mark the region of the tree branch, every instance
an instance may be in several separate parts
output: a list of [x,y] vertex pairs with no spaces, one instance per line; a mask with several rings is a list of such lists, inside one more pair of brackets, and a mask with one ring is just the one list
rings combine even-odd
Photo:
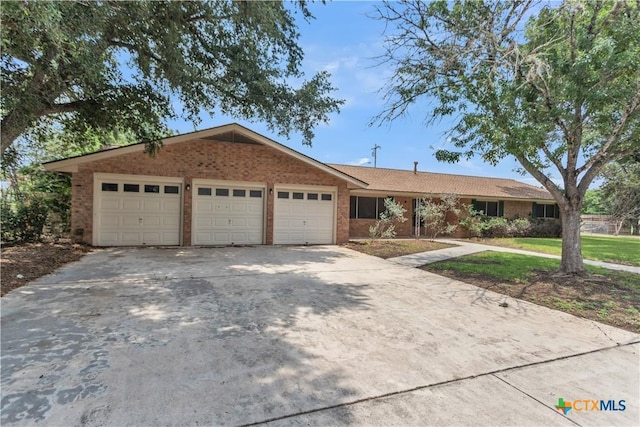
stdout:
[[613,128],[612,131],[606,141],[600,149],[597,154],[592,157],[581,167],[576,170],[576,174],[578,175],[586,171],[586,174],[583,181],[589,176],[592,175],[591,180],[593,179],[599,170],[608,160],[612,159],[612,155],[608,151],[619,139],[621,134],[625,127],[630,116],[637,111],[640,106],[640,88],[639,88],[634,96],[628,103],[620,118]]

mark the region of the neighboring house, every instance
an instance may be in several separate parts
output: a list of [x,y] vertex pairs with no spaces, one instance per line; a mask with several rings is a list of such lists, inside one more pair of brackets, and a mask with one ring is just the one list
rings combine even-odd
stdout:
[[[412,212],[411,205],[416,197],[453,192],[470,201],[474,199],[479,209],[486,209],[487,214],[530,216],[532,207],[546,216],[554,209],[552,199],[546,191],[516,181],[324,164],[237,124],[230,124],[163,139],[163,147],[155,157],[149,157],[143,144],[109,149],[86,155],[45,163],[46,170],[72,174],[72,232],[78,240],[97,246],[174,245],[327,244],[347,242],[350,237],[367,237],[369,226],[379,212],[379,197],[393,196]],[[399,236],[414,234],[410,221],[399,229]]]

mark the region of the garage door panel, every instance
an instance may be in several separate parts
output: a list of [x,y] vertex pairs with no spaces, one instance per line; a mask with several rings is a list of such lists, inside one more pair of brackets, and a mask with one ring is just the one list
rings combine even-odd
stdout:
[[157,216],[148,216],[148,215],[144,217],[144,226],[153,226],[162,225],[162,221],[161,217]]
[[141,209],[145,210],[154,211],[159,211],[165,207],[161,200],[143,200],[141,204]]
[[99,223],[99,227],[116,226],[120,225],[120,217],[116,215],[101,215]]
[[129,215],[123,215],[119,218],[121,218],[121,223],[118,225],[129,226],[139,226],[140,224],[140,216],[138,215],[133,216]]
[[142,204],[140,200],[130,199],[123,199],[122,201],[122,205],[121,210],[134,211],[140,211],[142,208]]
[[142,241],[142,237],[141,233],[137,232],[122,232],[121,235],[121,241],[126,244],[139,244],[140,241]]
[[[174,193],[162,193],[163,186],[151,177],[100,176],[96,178],[96,192],[95,197],[96,215],[94,224],[95,244],[99,246],[104,245],[179,245],[180,241],[181,209],[181,180],[177,180],[166,185],[179,189]],[[101,186],[104,182],[117,184],[117,191],[108,191]],[[125,185],[128,190],[137,188],[141,191],[124,192]],[[144,191],[149,188],[160,189],[160,192]]]
[[216,203],[214,209],[214,213],[228,213],[231,211],[231,207],[229,203]]
[[103,210],[104,211],[119,211],[121,208],[121,200],[114,198],[103,198],[101,203],[99,203],[99,209]]
[[214,211],[214,203],[211,201],[199,199],[195,209],[196,213],[210,213]]
[[172,217],[163,216],[162,219],[162,225],[176,227],[174,228],[179,229],[180,223],[179,216],[170,216]]

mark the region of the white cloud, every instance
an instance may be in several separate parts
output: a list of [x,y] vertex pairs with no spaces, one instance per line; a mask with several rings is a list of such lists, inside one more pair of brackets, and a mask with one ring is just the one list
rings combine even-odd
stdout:
[[365,157],[366,158],[362,158],[346,163],[349,165],[357,166],[361,166],[366,164],[370,164],[371,163],[370,159]]

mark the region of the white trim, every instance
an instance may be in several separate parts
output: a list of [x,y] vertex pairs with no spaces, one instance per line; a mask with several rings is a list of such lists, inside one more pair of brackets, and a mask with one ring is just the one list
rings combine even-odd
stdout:
[[234,181],[209,179],[197,178],[192,179],[190,194],[191,192],[191,208],[192,212],[191,225],[191,246],[203,246],[195,243],[196,236],[195,235],[196,213],[195,207],[196,185],[204,186],[208,185],[215,186],[220,186],[253,189],[261,189],[263,193],[262,202],[263,200],[262,225],[262,245],[266,244],[267,212],[267,203],[269,194],[268,193],[267,184],[262,182],[256,182]]
[[113,179],[120,180],[128,180],[133,182],[154,181],[164,183],[183,183],[183,178],[177,177],[158,176],[148,175],[122,174],[100,173],[96,172],[94,175],[94,182],[97,180]]
[[255,182],[235,181],[221,180],[198,178],[193,178],[192,181],[192,185],[209,185],[207,184],[216,185],[234,186],[241,187],[259,187],[266,188],[266,183],[262,182]]
[[292,190],[313,191],[318,191],[333,192],[337,193],[337,186],[322,186],[310,185],[288,184],[280,183],[274,185],[274,193],[280,188],[288,189]]
[[[167,146],[187,141],[213,137],[230,132],[236,132],[249,138],[260,144],[267,146],[293,157],[309,165],[317,168],[329,174],[360,188],[365,188],[367,184],[347,174],[285,146],[236,123],[233,123],[212,128],[185,134],[173,136],[160,140],[163,146]],[[78,171],[78,165],[99,160],[130,153],[143,152],[146,144],[140,143],[138,144],[106,150],[82,156],[45,163],[43,165],[47,170],[52,171],[72,173]]]
[[93,173],[93,181],[92,216],[92,246],[98,246],[98,238],[97,227],[98,213],[96,209],[98,202],[99,195],[103,193],[99,184],[109,180],[120,181],[128,181],[133,183],[150,182],[177,184],[180,186],[180,200],[179,239],[178,246],[183,246],[184,216],[185,187],[183,178],[175,177],[141,175],[123,174],[99,173]]

